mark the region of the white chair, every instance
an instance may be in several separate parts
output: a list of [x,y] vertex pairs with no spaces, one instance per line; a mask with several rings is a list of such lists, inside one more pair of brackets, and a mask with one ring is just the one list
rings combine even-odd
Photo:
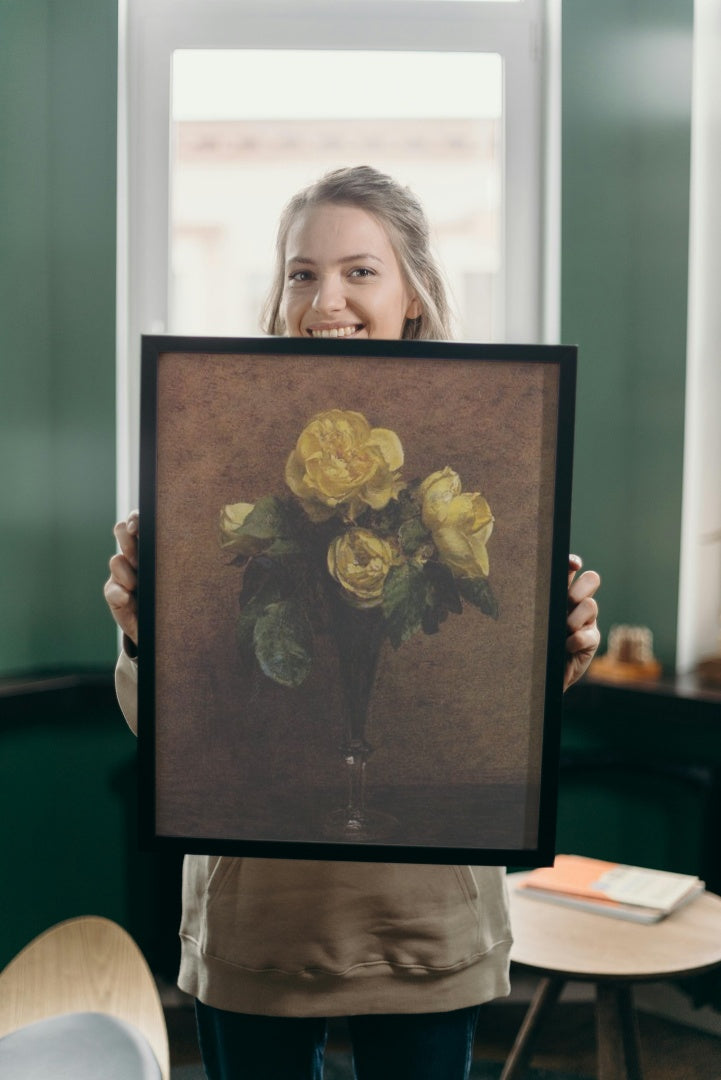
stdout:
[[20,1080],[160,1080],[170,1080],[168,1037],[164,1014],[155,982],[141,951],[125,930],[110,920],[94,916],[84,916],[57,924],[34,939],[0,972],[0,1076]]

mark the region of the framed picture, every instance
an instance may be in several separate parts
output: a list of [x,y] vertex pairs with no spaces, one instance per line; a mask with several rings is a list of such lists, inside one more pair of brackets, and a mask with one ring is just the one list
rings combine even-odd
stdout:
[[204,853],[374,861],[535,865],[553,860],[565,631],[576,353],[569,347],[289,339],[152,338],[142,340],[139,714],[142,840],[146,846]]

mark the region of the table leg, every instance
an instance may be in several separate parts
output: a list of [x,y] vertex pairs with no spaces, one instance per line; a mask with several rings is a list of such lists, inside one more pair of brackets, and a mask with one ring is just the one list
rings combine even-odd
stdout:
[[547,977],[540,981],[501,1074],[500,1080],[520,1080],[530,1062],[536,1037],[542,1021],[557,1001],[566,979],[555,977]]
[[597,998],[597,1009],[596,1013],[599,1080],[643,1080],[641,1071],[637,1022],[633,1006],[631,985],[627,983],[598,983],[596,988]]

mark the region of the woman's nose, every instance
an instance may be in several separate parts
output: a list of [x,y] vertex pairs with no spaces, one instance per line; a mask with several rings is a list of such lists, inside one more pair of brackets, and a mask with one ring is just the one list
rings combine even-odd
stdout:
[[336,312],[342,309],[345,305],[345,298],[341,280],[337,275],[326,275],[319,278],[313,304],[314,309],[320,313],[325,314]]

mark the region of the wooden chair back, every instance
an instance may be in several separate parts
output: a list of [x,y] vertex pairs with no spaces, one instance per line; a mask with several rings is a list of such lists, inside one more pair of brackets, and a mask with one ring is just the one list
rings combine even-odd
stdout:
[[36,1021],[75,1012],[98,1012],[118,1018],[132,1025],[144,1035],[156,1056],[164,1080],[169,1080],[170,1071],[167,1029],[162,1006],[154,979],[141,951],[127,932],[111,920],[95,916],[82,916],[55,925],[30,942],[0,973],[0,1037]]

